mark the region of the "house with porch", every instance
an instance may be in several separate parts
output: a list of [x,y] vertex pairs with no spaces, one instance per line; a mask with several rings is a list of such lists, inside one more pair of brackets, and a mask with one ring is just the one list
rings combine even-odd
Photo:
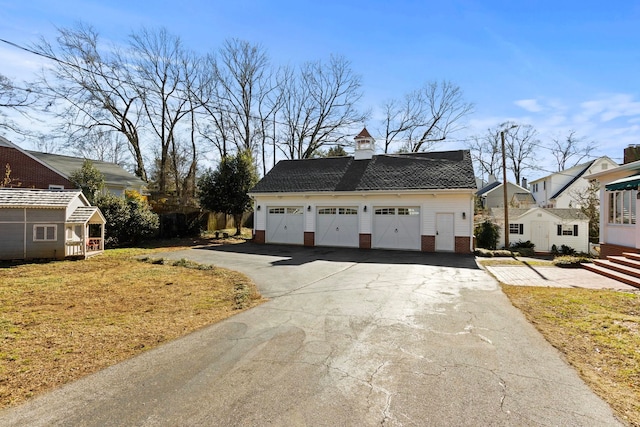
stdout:
[[10,188],[0,188],[0,260],[9,260],[85,258],[104,252],[105,218],[97,207],[91,206],[80,190],[49,190]]
[[469,253],[473,251],[473,217],[476,183],[470,154],[468,150],[398,154],[375,154],[375,140],[365,128],[355,138],[355,154],[351,156],[281,161],[259,181],[249,194],[254,199],[254,241],[258,243],[273,243],[312,246],[336,246],[368,249],[373,248],[441,252]]

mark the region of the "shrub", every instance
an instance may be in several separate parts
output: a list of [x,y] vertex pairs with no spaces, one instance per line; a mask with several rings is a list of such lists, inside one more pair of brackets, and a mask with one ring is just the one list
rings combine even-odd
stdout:
[[510,251],[504,250],[489,250],[487,249],[479,248],[474,251],[474,255],[481,257],[511,257],[515,255]]
[[553,264],[559,267],[566,268],[580,268],[582,263],[591,262],[591,258],[587,256],[564,255],[557,257],[553,260]]
[[151,237],[157,232],[159,225],[158,216],[151,211],[147,203],[137,198],[126,198],[118,197],[112,194],[99,195],[96,199],[96,204],[100,209],[106,219],[105,236],[105,246],[110,247],[124,246],[138,243],[143,239]]
[[535,254],[534,247],[535,249],[535,244],[528,240],[526,241],[519,241],[511,244],[511,249],[518,252],[520,256],[532,256]]
[[476,239],[476,243],[478,247],[482,248],[491,249],[496,249],[498,241],[499,235],[499,226],[495,224],[488,220],[487,220],[477,226],[475,230]]

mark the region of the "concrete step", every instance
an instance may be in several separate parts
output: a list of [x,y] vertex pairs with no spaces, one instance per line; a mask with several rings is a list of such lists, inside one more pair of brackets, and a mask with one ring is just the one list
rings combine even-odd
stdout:
[[614,263],[621,264],[629,267],[638,269],[640,272],[640,259],[636,260],[636,259],[629,258],[625,256],[608,256],[607,259],[608,260]]
[[640,253],[634,253],[624,252],[622,255],[625,257],[629,259],[636,260],[640,261]]
[[616,271],[605,266],[599,265],[595,263],[582,263],[583,268],[601,275],[621,282],[635,287],[640,288],[640,278],[617,271]]
[[602,267],[610,269],[630,276],[636,277],[640,279],[640,271],[636,268],[613,262],[609,260],[598,259],[594,259],[593,263]]

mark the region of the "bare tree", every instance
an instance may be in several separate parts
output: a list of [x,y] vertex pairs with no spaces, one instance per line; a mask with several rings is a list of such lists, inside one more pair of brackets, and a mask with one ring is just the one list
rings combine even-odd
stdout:
[[255,123],[257,138],[259,142],[263,175],[267,174],[267,147],[270,140],[274,147],[276,143],[276,124],[275,119],[278,112],[282,105],[284,94],[277,84],[277,78],[270,74],[269,77],[264,79],[259,83],[259,87],[257,103],[257,115],[255,118]]
[[39,131],[37,132],[31,132],[31,138],[36,150],[41,152],[50,153],[55,153],[59,151],[60,145],[56,139],[44,133],[44,132]]
[[[75,29],[59,29],[55,47],[43,38],[34,49],[54,60],[51,67],[44,69],[38,86],[50,96],[45,110],[56,110],[55,115],[64,121],[60,130],[72,141],[81,141],[94,131],[112,130],[124,134],[135,163],[135,174],[146,181],[147,177],[139,132],[141,117],[141,105],[139,95],[130,78],[129,62],[123,58],[118,47],[112,46],[103,50],[99,42],[99,35],[92,27],[81,24]],[[58,103],[61,109],[49,108]]]
[[199,120],[195,122],[198,133],[205,140],[211,143],[217,150],[220,158],[226,157],[233,137],[233,134],[229,111],[224,108],[221,102],[222,95],[220,93],[221,87],[218,83],[215,70],[217,66],[215,55],[209,54],[204,58],[199,71],[197,74],[198,82],[193,87],[193,92],[192,96],[197,100],[200,107],[196,112],[203,120]]
[[[180,150],[177,141],[178,126],[195,108],[191,101],[192,87],[194,77],[190,70],[197,69],[197,58],[185,50],[179,37],[169,34],[166,29],[152,30],[144,29],[131,35],[130,57],[134,65],[131,79],[135,81],[135,87],[148,123],[156,136],[158,143],[153,145],[160,148],[157,175],[157,190],[162,194],[168,191],[168,175],[173,167],[175,177]],[[174,181],[173,188],[181,198],[181,184]]]
[[362,123],[367,116],[355,108],[362,96],[360,76],[354,73],[349,62],[343,56],[331,56],[328,62],[317,61],[305,63],[297,72],[290,72],[285,91],[281,113],[283,125],[282,133],[285,144],[281,149],[290,158],[311,158],[318,149],[328,143],[338,143],[344,139],[344,130],[357,123]]
[[383,120],[384,132],[383,130],[384,140],[384,153],[388,153],[391,145],[395,142],[396,138],[402,139],[407,137],[411,130],[419,126],[423,121],[425,105],[420,91],[414,91],[405,95],[402,101],[395,99],[386,101],[383,106],[383,111],[385,116]]
[[556,160],[558,172],[565,170],[569,163],[569,168],[579,164],[581,161],[590,156],[595,146],[595,142],[587,143],[586,138],[576,136],[576,131],[571,129],[563,140],[558,137],[552,139],[552,143],[551,152]]
[[77,155],[83,158],[97,160],[119,164],[124,163],[126,155],[123,151],[126,145],[117,139],[122,138],[122,134],[112,131],[95,130],[88,133],[85,138],[73,144],[73,152]]
[[484,136],[473,136],[468,144],[469,149],[475,165],[480,168],[476,171],[480,177],[491,176],[498,177],[502,170],[502,158],[500,131],[489,129]]
[[269,84],[265,83],[269,76],[269,61],[265,49],[258,45],[253,45],[248,42],[237,39],[230,39],[225,42],[219,52],[217,60],[214,64],[214,68],[216,79],[220,88],[218,101],[222,107],[222,111],[230,115],[229,119],[223,124],[231,126],[234,134],[233,141],[238,151],[248,151],[253,153],[256,143],[255,119],[257,115],[257,106],[265,96],[264,91],[270,91]]
[[383,109],[385,116],[383,120],[385,153],[389,150],[394,141],[403,141],[400,151],[418,152],[430,149],[437,143],[444,140],[463,127],[463,119],[473,111],[473,105],[464,101],[463,94],[459,86],[447,81],[438,82],[434,81],[425,84],[421,89],[410,92],[404,96],[402,100],[393,100],[385,102]]
[[26,87],[22,88],[15,85],[12,80],[0,73],[0,129],[8,129],[16,131],[20,131],[8,117],[7,112],[11,111],[26,115],[26,108],[31,106],[35,103],[37,99],[33,91],[30,87]]
[[507,167],[513,174],[516,183],[520,184],[523,171],[536,167],[534,153],[540,142],[537,138],[538,132],[530,125],[518,125],[513,122],[505,122],[499,126],[497,132],[504,129],[506,154],[508,166]]

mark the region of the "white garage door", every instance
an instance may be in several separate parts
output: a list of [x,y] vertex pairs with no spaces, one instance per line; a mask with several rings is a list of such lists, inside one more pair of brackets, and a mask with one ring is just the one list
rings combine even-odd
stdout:
[[374,207],[374,213],[372,243],[372,247],[377,248],[398,249],[421,250],[420,218],[420,207]]
[[355,247],[359,247],[358,211],[357,207],[320,207],[317,212],[315,244],[319,246],[332,246]]
[[296,207],[268,207],[266,238],[266,243],[301,244],[304,242],[303,221],[303,206]]

